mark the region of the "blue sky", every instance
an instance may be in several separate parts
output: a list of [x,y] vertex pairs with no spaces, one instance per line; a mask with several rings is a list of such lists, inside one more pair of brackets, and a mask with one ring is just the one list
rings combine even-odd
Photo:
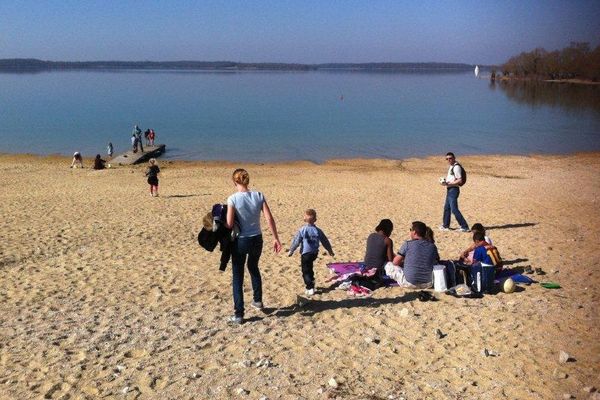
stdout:
[[553,50],[565,47],[572,41],[588,41],[595,47],[600,43],[600,1],[526,1],[434,1],[284,0],[263,1],[241,0],[207,1],[174,0],[170,1],[0,0],[0,58],[36,58],[48,60],[86,61],[91,60],[183,60],[320,63],[331,62],[425,62],[429,61],[492,64],[505,62],[510,56],[539,47]]

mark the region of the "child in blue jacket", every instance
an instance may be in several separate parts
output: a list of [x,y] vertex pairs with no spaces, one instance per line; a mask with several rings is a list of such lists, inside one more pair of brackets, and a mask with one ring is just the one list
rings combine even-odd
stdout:
[[306,224],[301,227],[293,239],[289,252],[290,258],[298,246],[300,246],[301,260],[301,266],[302,274],[306,289],[305,294],[311,297],[315,292],[315,282],[313,264],[318,255],[319,243],[322,243],[324,247],[328,252],[330,256],[335,256],[329,241],[321,229],[319,229],[315,224],[317,217],[315,209],[306,209],[304,216],[304,221]]

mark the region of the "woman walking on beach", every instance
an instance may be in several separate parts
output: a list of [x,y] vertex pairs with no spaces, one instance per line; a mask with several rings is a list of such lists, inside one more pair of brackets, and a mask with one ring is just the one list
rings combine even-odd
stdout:
[[237,191],[227,199],[227,228],[234,229],[234,219],[239,225],[239,234],[232,247],[232,270],[233,276],[232,280],[234,307],[234,316],[230,318],[230,322],[237,324],[242,324],[244,315],[243,283],[244,277],[244,266],[247,258],[247,267],[250,274],[253,291],[253,301],[251,305],[257,309],[263,309],[262,294],[262,282],[258,264],[262,252],[263,242],[260,220],[260,215],[262,211],[272,234],[274,238],[273,248],[276,253],[282,251],[275,222],[263,193],[249,190],[249,173],[243,169],[236,169],[232,176],[233,182]]

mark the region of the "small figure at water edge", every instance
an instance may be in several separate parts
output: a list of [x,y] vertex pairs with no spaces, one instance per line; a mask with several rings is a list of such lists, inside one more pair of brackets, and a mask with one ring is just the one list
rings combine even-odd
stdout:
[[111,159],[113,155],[113,146],[112,142],[109,142],[107,148],[107,154]]
[[137,153],[137,136],[136,138],[135,134],[132,134],[131,140],[132,150],[135,153]]
[[147,177],[147,182],[150,186],[150,195],[153,197],[158,197],[158,187],[159,183],[158,176],[160,172],[160,169],[157,164],[155,158],[151,158],[145,174],[148,178]]
[[[142,132],[138,125],[135,125],[132,133],[135,137],[137,139],[136,144],[139,145],[140,149],[142,153],[144,152],[142,138]],[[133,151],[136,152],[136,150]],[[137,150],[137,145],[136,148]]]
[[78,165],[80,168],[84,168],[83,165],[81,153],[79,151],[75,151],[73,155],[73,159],[70,168],[77,168]]
[[94,161],[93,169],[96,170],[100,170],[105,169],[105,167],[106,161],[102,159],[101,158],[100,154],[97,154]]
[[155,131],[151,128],[149,134],[149,140],[150,146],[154,146],[155,135]]

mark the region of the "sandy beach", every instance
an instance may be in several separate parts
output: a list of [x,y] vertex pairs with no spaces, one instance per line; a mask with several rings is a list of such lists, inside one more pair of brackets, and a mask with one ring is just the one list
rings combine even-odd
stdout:
[[[460,299],[436,292],[437,302],[420,302],[413,291],[396,287],[377,289],[370,298],[355,298],[329,287],[327,262],[363,259],[366,237],[382,218],[390,218],[396,226],[392,235],[396,252],[407,237],[411,221],[420,220],[435,228],[436,242],[442,259],[453,259],[472,242],[468,233],[438,231],[446,190],[437,183],[447,168],[443,156],[408,160],[340,160],[318,165],[307,162],[262,165],[157,160],[161,169],[159,198],[150,197],[142,165],[91,171],[91,159],[85,159],[86,169],[69,169],[70,159],[56,156],[0,155],[0,399],[232,399],[563,399],[567,393],[578,399],[599,398],[600,382],[599,302],[600,298],[599,237],[600,153],[554,156],[457,156],[469,173],[468,183],[461,189],[460,208],[470,225],[481,221],[509,268],[542,268],[546,275],[532,275],[536,280],[558,282],[563,288],[552,291],[534,283],[510,294],[500,293],[479,299]],[[265,313],[247,307],[246,323],[230,327],[225,320],[232,314],[231,271],[218,272],[219,252],[210,253],[199,247],[196,239],[204,214],[234,191],[230,174],[238,165],[249,170],[252,189],[263,191],[275,216],[284,251],[276,256],[270,248],[271,237],[263,222],[265,246],[261,260]],[[286,252],[307,208],[318,210],[318,225],[330,239],[336,254],[333,258],[322,252],[315,264],[318,293],[310,303],[300,307],[296,297],[304,291],[298,256],[288,257]],[[251,301],[249,278],[246,273],[245,300]],[[558,361],[561,350],[571,355],[567,363]]]

